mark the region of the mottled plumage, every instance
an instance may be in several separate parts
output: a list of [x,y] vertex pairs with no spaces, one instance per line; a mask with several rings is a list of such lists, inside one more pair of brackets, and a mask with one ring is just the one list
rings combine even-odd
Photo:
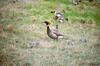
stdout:
[[43,22],[47,25],[47,34],[50,38],[54,39],[58,39],[59,38],[64,36],[57,30],[59,29],[51,29],[49,25],[51,24],[47,21]]
[[62,23],[66,20],[68,21],[68,19],[69,18],[65,19],[64,14],[58,11],[51,11],[52,14],[53,12],[56,20],[57,20],[61,23]]

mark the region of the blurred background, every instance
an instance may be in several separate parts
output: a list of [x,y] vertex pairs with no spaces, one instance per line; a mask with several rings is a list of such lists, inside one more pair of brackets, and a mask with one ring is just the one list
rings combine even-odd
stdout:
[[[75,5],[72,0],[0,0],[0,66],[100,66],[100,0],[80,0],[82,1],[78,3],[80,4]],[[59,30],[63,33],[65,38],[64,39],[60,39],[57,41],[52,39],[48,37],[46,30],[47,30],[45,25],[42,23],[47,20],[51,22],[52,26],[57,27],[54,25],[58,24]],[[63,15],[68,18],[68,21],[64,21],[66,22],[62,24],[52,18],[55,16],[50,12],[54,10],[59,11],[65,14]]]

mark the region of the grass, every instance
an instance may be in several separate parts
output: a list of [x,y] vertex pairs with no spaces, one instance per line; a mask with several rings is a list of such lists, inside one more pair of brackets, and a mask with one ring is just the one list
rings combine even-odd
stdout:
[[[9,4],[1,9],[0,9],[2,14],[2,18],[0,18],[0,61],[1,61],[0,64],[2,66],[99,66],[100,64],[100,57],[99,59],[100,53],[99,49],[100,47],[100,43],[99,45],[100,39],[99,21],[99,10],[98,5],[94,5],[93,7],[93,4],[86,1],[84,1],[79,5],[75,6],[68,1],[62,0],[44,0],[40,1],[36,0],[38,1],[34,3],[34,1],[25,3],[17,2],[14,4]],[[67,21],[63,24],[58,23],[59,25],[59,30],[65,35],[64,39],[59,39],[59,41],[54,40],[50,38],[46,35],[46,27],[43,23],[43,21],[47,20],[51,21],[51,23],[54,27],[57,23],[57,21],[53,20],[53,14],[50,13],[51,10],[57,10],[57,9],[61,11],[64,10],[65,10],[64,16],[69,18],[69,19],[68,23]],[[12,31],[9,31],[10,28],[6,26],[10,24],[11,24],[14,26]],[[32,48],[31,49],[30,44],[32,44]],[[2,24],[3,26],[3,27],[1,26]]]

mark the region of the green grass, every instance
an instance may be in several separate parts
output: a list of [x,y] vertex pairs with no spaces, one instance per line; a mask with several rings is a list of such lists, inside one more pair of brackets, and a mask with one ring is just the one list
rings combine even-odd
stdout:
[[99,13],[100,10],[96,10],[96,14],[94,15],[94,19],[96,22],[97,26],[100,26],[100,21],[99,16],[100,18],[100,11]]

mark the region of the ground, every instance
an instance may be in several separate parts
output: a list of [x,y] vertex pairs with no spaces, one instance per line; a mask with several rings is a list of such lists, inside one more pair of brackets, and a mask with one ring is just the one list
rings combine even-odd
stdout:
[[[18,0],[18,1],[14,3],[13,0],[8,1],[2,0],[1,0],[0,9],[0,66],[100,66],[100,21],[100,4],[97,2],[92,2],[90,3],[86,0],[82,1],[79,5],[76,5],[76,6],[71,3],[70,0]],[[59,30],[64,34],[64,38],[63,39],[55,40],[52,39],[47,36],[46,31],[46,27],[43,23],[45,20],[50,21],[53,27],[54,25],[54,28],[56,24],[58,24]],[[59,23],[53,19],[53,17],[54,15],[49,12],[53,10],[58,10],[62,12],[65,11],[64,15],[66,18],[67,16],[69,20],[64,23]]]

